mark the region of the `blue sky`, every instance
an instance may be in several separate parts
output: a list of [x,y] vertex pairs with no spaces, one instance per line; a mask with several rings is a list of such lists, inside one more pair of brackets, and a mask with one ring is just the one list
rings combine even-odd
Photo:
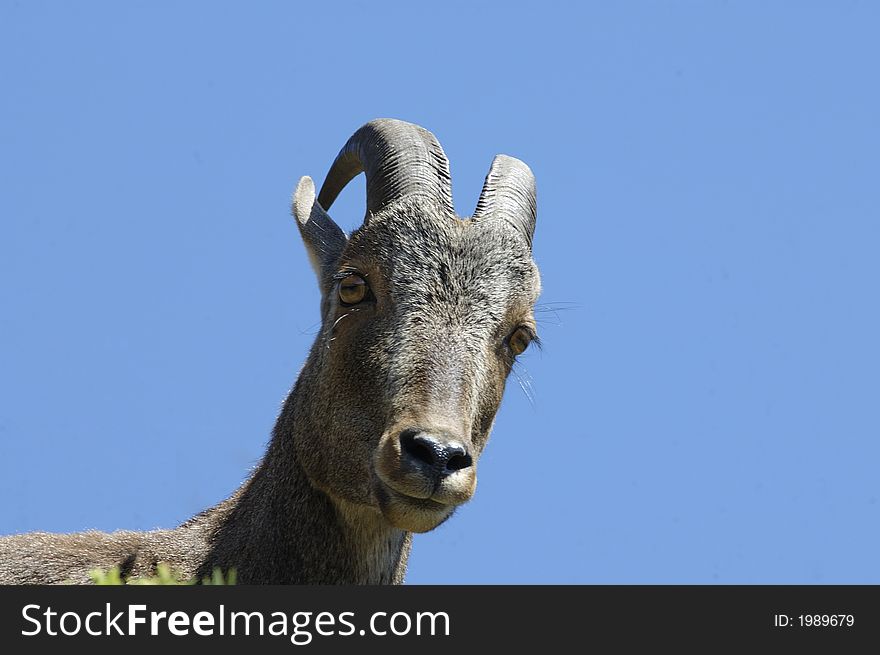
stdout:
[[[376,116],[392,116],[422,124],[437,135],[450,158],[458,213],[470,215],[493,155],[502,151],[527,161],[538,177],[539,213],[534,252],[545,282],[542,303],[565,310],[541,312],[544,350],[524,357],[535,403],[511,380],[480,473],[477,497],[437,531],[416,537],[407,580],[412,583],[880,583],[880,422],[878,418],[880,173],[878,6],[867,2],[387,3],[309,3],[5,2],[0,2],[0,493],[0,532],[170,527],[231,494],[260,457],[281,402],[303,362],[318,325],[318,294],[287,203],[299,175],[322,178],[339,147],[358,126]],[[333,207],[338,222],[353,230],[364,211],[361,179]],[[456,552],[454,571],[434,564]]]

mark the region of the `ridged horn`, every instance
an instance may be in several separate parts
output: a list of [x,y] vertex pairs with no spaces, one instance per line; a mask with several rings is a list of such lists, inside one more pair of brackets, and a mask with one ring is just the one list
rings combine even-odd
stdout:
[[318,196],[318,202],[327,211],[348,182],[362,171],[366,177],[367,213],[374,213],[394,202],[408,196],[420,195],[429,197],[454,216],[448,159],[434,135],[420,126],[394,119],[376,119],[364,125],[354,133],[338,154],[329,171]]
[[473,218],[484,220],[488,218],[504,220],[522,233],[531,248],[537,213],[536,186],[535,178],[530,168],[521,160],[501,154],[495,157],[483,186]]

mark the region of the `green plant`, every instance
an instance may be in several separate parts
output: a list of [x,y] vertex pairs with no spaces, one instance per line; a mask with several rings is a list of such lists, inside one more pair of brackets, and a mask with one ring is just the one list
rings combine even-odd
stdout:
[[168,565],[163,562],[157,565],[155,576],[124,579],[121,575],[118,566],[107,570],[95,569],[89,572],[91,579],[97,585],[193,585],[199,583],[203,585],[236,585],[236,573],[234,569],[227,571],[225,575],[219,567],[215,567],[211,576],[206,576],[200,581],[194,579],[184,579],[173,571]]

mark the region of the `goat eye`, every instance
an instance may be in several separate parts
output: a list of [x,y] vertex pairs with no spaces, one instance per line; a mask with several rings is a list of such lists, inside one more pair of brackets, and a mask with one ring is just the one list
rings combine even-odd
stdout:
[[533,338],[532,334],[527,328],[519,327],[512,333],[508,339],[509,348],[515,357],[521,354],[527,349]]
[[358,275],[349,275],[339,281],[339,289],[338,293],[340,301],[344,304],[349,305],[357,304],[363,301],[367,295],[368,287],[366,281]]

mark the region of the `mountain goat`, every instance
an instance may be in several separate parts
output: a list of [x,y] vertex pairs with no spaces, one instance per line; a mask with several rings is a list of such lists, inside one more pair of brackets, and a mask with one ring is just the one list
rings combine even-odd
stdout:
[[[320,285],[322,325],[305,364],[278,417],[267,452],[249,479],[229,498],[173,529],[138,532],[31,533],[0,538],[0,583],[88,583],[91,569],[118,567],[124,577],[149,576],[162,561],[182,576],[202,578],[216,568],[235,569],[241,583],[402,583],[413,532],[428,532],[450,517],[475,492],[477,461],[486,444],[514,360],[537,338],[533,308],[540,291],[539,273],[530,253],[536,218],[536,194],[533,174],[523,162],[501,154],[493,160],[473,217],[462,219],[454,213],[448,160],[436,138],[422,127],[396,120],[379,118],[362,126],[346,143],[331,166],[317,200],[311,178],[301,178],[293,197],[293,212]],[[348,237],[326,213],[347,183],[362,171],[366,178],[366,216],[362,225]]]

